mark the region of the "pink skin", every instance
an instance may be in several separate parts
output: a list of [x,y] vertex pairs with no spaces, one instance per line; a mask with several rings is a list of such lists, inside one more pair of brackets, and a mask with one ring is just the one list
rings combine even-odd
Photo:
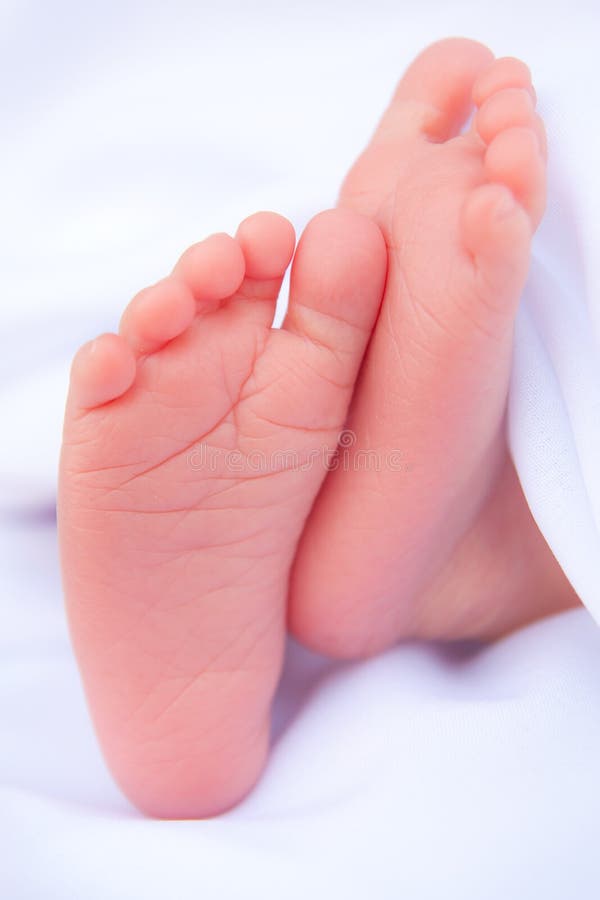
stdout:
[[386,271],[385,245],[377,226],[349,210],[323,213],[308,226],[297,250],[292,271],[289,312],[283,330],[271,329],[277,293],[294,249],[294,231],[285,218],[261,212],[242,223],[235,238],[217,234],[184,252],[172,275],[136,296],[123,314],[119,335],[105,334],[79,351],[73,364],[61,465],[59,515],[64,585],[73,640],[94,722],[108,763],[123,790],[141,810],[160,817],[210,816],[237,803],[257,780],[268,750],[270,706],[282,663],[289,573],[299,536],[327,469],[319,454],[335,448],[382,295]]
[[[449,39],[426,49],[408,69],[372,140],[344,183],[339,203],[372,217],[382,229],[389,251],[389,274],[380,316],[361,372],[347,424],[357,439],[348,450],[346,463],[328,476],[303,535],[292,576],[289,621],[294,634],[311,647],[335,656],[353,658],[373,654],[406,637],[493,638],[527,621],[578,602],[530,517],[507,453],[504,426],[514,318],[528,270],[531,238],[544,212],[546,140],[527,66],[515,59],[494,59],[487,47],[462,39]],[[380,470],[359,463],[366,450],[378,453]],[[385,465],[395,450],[401,451],[401,467]],[[460,133],[475,104],[471,130]]]
[[[252,788],[264,765],[268,748],[270,706],[281,668],[289,587],[289,624],[305,643],[341,657],[370,654],[406,635],[446,637],[488,636],[574,602],[527,511],[506,452],[503,427],[514,315],[528,267],[530,240],[544,207],[545,137],[528,71],[518,60],[497,60],[481,45],[453,39],[430,47],[410,66],[373,140],[344,183],[340,209],[319,215],[307,228],[294,257],[288,314],[282,330],[271,329],[275,301],[295,243],[290,223],[272,213],[260,213],[243,222],[235,238],[217,234],[186,251],[169,277],[137,295],[124,312],[119,335],[104,335],[80,350],[73,363],[61,464],[59,522],[67,609],[90,708],[107,761],[124,792],[143,812],[162,817],[207,817],[233,806]],[[333,449],[344,425],[357,435],[348,455],[369,447],[382,457],[401,450],[401,471],[325,471],[318,454]],[[470,133],[457,137],[474,101],[477,110]]]

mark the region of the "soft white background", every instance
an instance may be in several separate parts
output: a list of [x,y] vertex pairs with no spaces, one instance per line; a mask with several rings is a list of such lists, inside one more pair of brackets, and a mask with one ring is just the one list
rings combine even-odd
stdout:
[[0,6],[0,592],[0,895],[9,898],[264,898],[295,897],[460,898],[597,898],[597,844],[600,827],[600,633],[583,609],[537,625],[489,649],[403,646],[369,663],[337,667],[292,646],[277,708],[275,749],[266,778],[241,809],[213,823],[159,823],[142,820],[119,794],[103,766],[89,725],[63,619],[52,513],[61,420],[69,357],[79,342],[116,325],[122,306],[137,289],[165,274],[186,245],[216,230],[233,230],[241,218],[258,208],[274,208],[290,217],[299,230],[314,212],[334,203],[341,177],[369,135],[402,69],[424,44],[452,33],[485,40],[497,54],[522,55],[532,66],[551,141],[551,197],[518,327],[510,426],[513,449],[532,509],[558,557],[590,610],[600,613],[600,429],[598,215],[600,204],[597,54],[600,14],[595,2],[329,2],[280,3],[2,2]]

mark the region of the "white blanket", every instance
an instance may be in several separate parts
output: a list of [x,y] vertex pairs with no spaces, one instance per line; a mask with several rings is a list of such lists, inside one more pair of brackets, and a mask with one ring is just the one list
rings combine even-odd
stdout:
[[[306,1],[297,4],[172,2],[34,3],[4,0],[0,6],[2,137],[0,145],[0,333],[2,337],[0,414],[0,898],[111,900],[138,898],[386,898],[485,900],[598,896],[597,841],[600,826],[600,633],[589,613],[600,619],[600,224],[598,41],[600,14],[594,0],[563,3],[504,0],[493,9],[476,2]],[[336,666],[292,645],[278,698],[272,760],[262,783],[241,807],[216,821],[168,823],[143,820],[121,796],[104,768],[88,719],[64,623],[55,551],[55,473],[69,357],[80,342],[114,325],[128,296],[167,271],[183,247],[213,230],[229,230],[254,209],[273,208],[291,217],[299,231],[311,214],[333,202],[342,175],[364,143],[404,66],[428,41],[459,32],[486,42],[499,54],[521,55],[531,64],[550,135],[551,196],[518,323],[510,407],[510,442],[532,512],[586,607],[525,629],[491,648],[404,645],[367,664]]]

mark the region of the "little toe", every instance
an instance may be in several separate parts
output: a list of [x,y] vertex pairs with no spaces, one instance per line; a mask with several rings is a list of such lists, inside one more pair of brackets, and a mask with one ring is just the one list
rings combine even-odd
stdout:
[[547,158],[547,142],[545,129],[542,119],[535,111],[535,103],[529,91],[523,88],[506,88],[492,95],[485,101],[477,112],[474,121],[474,129],[484,143],[489,144],[500,132],[512,127],[527,127],[534,131],[537,136],[543,157]]
[[537,134],[531,128],[521,127],[513,127],[499,133],[488,146],[485,157],[485,173],[488,181],[506,185],[529,214],[533,225],[537,227],[544,213],[546,194],[546,169]]
[[232,296],[241,285],[245,274],[245,261],[241,246],[235,239],[224,233],[217,233],[188,248],[179,259],[172,273],[190,289],[200,309],[204,311],[214,308],[223,300]]
[[532,82],[530,69],[525,63],[515,57],[504,57],[495,60],[483,71],[479,75],[473,86],[472,95],[473,103],[479,107],[492,95],[502,90],[510,88],[525,89],[530,95],[535,103],[536,95]]
[[480,43],[462,38],[449,38],[433,44],[425,49],[412,63],[399,83],[392,101],[383,118],[377,133],[379,137],[400,133],[408,135],[422,134],[434,140],[443,141],[458,134],[471,110],[471,101],[474,83],[481,72],[488,68],[493,58],[491,51]]
[[196,313],[196,301],[187,283],[171,275],[154,285],[139,292],[128,305],[122,316],[119,328],[119,332],[128,342],[134,351],[141,354],[152,353],[187,329],[193,320]]
[[81,347],[74,358],[71,369],[68,406],[70,410],[86,410],[106,404],[124,394],[132,386],[136,373],[136,359],[128,343],[118,335],[106,333]]
[[488,332],[497,330],[501,319],[511,328],[515,311],[528,270],[532,227],[529,216],[516,200],[508,187],[498,184],[486,184],[475,188],[466,200],[462,213],[463,240],[466,248],[472,257],[480,284],[474,300],[486,298],[485,308],[474,311],[479,320],[491,312],[495,320],[485,327]]

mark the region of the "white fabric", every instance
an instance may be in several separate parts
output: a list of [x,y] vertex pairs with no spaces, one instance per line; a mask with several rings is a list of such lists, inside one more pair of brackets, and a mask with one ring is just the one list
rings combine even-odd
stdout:
[[595,71],[600,22],[596,3],[502,2],[494,10],[481,3],[321,2],[306,0],[300,4],[174,2],[32,3],[4,0],[0,6],[2,137],[0,148],[0,324],[2,339],[0,401],[0,896],[10,898],[240,898],[318,897],[438,899],[598,897],[597,844],[600,822],[600,634],[585,609],[555,617],[487,649],[406,646],[368,663],[338,667],[292,646],[278,701],[273,759],[261,785],[237,811],[210,823],[145,822],[122,798],[105,770],[87,717],[64,623],[55,555],[55,473],[69,357],[81,341],[113,326],[128,296],[167,271],[182,248],[212,230],[229,230],[256,208],[275,208],[301,228],[311,214],[333,203],[340,178],[368,136],[402,68],[423,45],[443,35],[461,33],[482,39],[499,54],[523,55],[531,65],[551,136],[551,197],[518,323],[510,412],[511,445],[531,508],[557,557],[592,614],[600,618],[600,308],[598,122],[600,88]]

